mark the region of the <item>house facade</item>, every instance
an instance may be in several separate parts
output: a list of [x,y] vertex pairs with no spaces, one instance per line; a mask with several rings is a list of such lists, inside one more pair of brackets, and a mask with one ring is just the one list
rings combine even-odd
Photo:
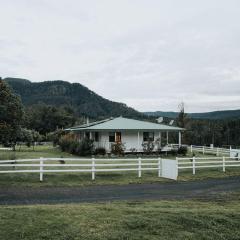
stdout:
[[177,138],[178,140],[177,144],[181,147],[181,133],[184,129],[172,126],[161,124],[131,119],[120,117],[115,118],[111,118],[78,126],[66,129],[67,131],[74,132],[79,140],[86,138],[93,139],[95,148],[101,147],[105,148],[107,152],[110,152],[113,144],[120,143],[124,146],[125,152],[144,152],[144,145],[150,142],[152,143],[154,147],[153,151],[161,151],[169,142],[169,134],[178,134]]

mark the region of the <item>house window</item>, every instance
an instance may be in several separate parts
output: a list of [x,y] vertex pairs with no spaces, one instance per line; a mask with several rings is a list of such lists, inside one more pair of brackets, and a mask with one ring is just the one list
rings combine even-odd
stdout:
[[109,132],[109,142],[115,142],[115,132]]
[[98,142],[99,140],[99,132],[95,132],[94,137],[95,142]]
[[145,142],[150,141],[154,141],[154,132],[143,132],[143,141]]
[[90,139],[90,132],[86,132],[85,134],[85,138],[88,139]]

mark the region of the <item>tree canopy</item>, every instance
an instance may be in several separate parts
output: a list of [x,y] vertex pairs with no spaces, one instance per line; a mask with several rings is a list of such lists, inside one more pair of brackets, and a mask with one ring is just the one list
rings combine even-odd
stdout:
[[20,129],[20,126],[24,115],[23,106],[19,97],[13,93],[10,87],[1,79],[0,80],[0,141],[5,143],[10,142],[14,142],[16,141],[17,133]]

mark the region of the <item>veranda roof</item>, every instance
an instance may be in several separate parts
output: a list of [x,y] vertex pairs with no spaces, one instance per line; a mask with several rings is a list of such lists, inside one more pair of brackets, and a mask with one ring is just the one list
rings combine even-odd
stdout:
[[142,131],[146,130],[146,131],[150,130],[155,131],[153,130],[160,131],[181,131],[186,130],[182,128],[155,123],[150,122],[131,119],[126,118],[122,117],[118,117],[116,118],[112,118],[106,119],[102,121],[94,122],[87,124],[82,125],[66,129],[68,131],[108,131],[123,130],[121,131],[128,130],[135,130]]

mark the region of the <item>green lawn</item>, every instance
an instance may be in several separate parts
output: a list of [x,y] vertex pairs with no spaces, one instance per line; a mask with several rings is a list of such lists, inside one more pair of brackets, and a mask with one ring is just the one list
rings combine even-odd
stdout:
[[[97,173],[95,182],[91,180],[91,173],[50,173],[44,174],[44,180],[41,184],[39,181],[39,173],[24,173],[4,174],[0,174],[0,186],[27,186],[31,187],[48,186],[80,186],[91,185],[114,184],[148,183],[157,182],[167,182],[172,180],[160,178],[157,177],[157,171],[148,171],[142,173],[142,178],[137,178],[137,171],[131,172],[119,172]],[[70,154],[61,152],[58,148],[47,145],[45,146],[37,146],[33,152],[33,148],[22,147],[21,151],[16,151],[15,153],[7,151],[0,151],[0,159],[11,159],[28,158],[51,157],[75,157]],[[179,172],[179,176],[178,180],[182,181],[186,181],[210,178],[219,178],[231,176],[240,176],[240,168],[227,168],[224,174],[220,168],[218,169],[204,169],[196,170],[196,176],[192,175],[191,170],[183,170]],[[176,157],[170,156],[166,156],[169,158],[174,158]],[[202,156],[200,153],[196,156]],[[81,163],[79,162],[71,162],[74,163]]]
[[201,239],[208,240],[212,239],[225,240],[229,239],[234,240],[240,239],[240,230],[239,226],[240,220],[240,195],[238,194],[221,201],[215,202],[187,201],[158,201],[136,202],[119,202],[109,203],[87,204],[51,205],[13,206],[0,206],[0,239],[9,240],[67,240],[65,239],[74,240],[80,239],[88,240],[115,240],[119,239],[137,240],[141,239],[152,240],[166,239],[189,240],[191,239],[196,240]]
[[32,146],[31,148],[25,147],[27,146],[22,146],[20,151],[19,152],[19,147],[16,147],[16,151],[4,151],[0,150],[0,160],[15,159],[24,159],[46,157],[69,157],[73,157],[73,155],[63,152],[58,148],[51,145],[44,145],[42,146],[36,146],[33,150]]

